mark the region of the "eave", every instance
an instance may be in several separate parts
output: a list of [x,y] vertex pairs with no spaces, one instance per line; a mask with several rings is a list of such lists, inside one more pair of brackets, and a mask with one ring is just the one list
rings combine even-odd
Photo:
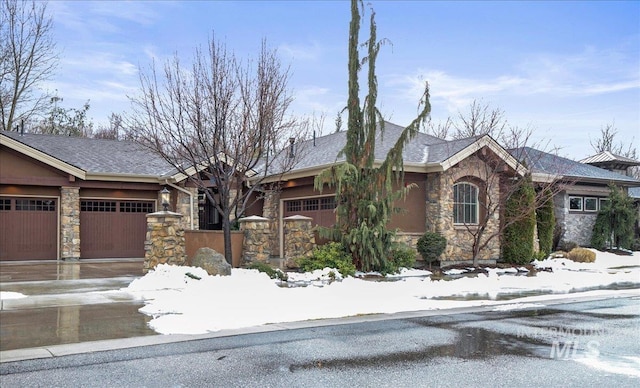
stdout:
[[22,143],[9,137],[4,135],[0,135],[1,144],[18,152],[34,159],[59,170],[83,180],[87,180],[87,175],[86,171],[47,154]]

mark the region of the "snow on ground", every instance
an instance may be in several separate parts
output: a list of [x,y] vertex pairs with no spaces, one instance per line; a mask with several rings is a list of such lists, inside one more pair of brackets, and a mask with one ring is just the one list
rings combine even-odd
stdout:
[[[140,311],[153,317],[149,324],[152,329],[164,334],[176,333],[193,334],[276,323],[360,315],[499,304],[495,298],[513,298],[510,308],[528,308],[534,306],[518,304],[517,298],[535,294],[569,293],[619,284],[640,288],[640,251],[630,256],[617,256],[609,253],[597,252],[596,263],[576,263],[563,259],[550,259],[533,263],[538,268],[551,268],[552,272],[548,270],[539,271],[533,276],[518,270],[488,269],[483,273],[466,276],[453,280],[431,280],[428,271],[407,270],[387,281],[375,281],[351,277],[340,279],[338,271],[328,269],[302,274],[289,273],[290,282],[309,284],[305,287],[282,287],[279,282],[255,270],[233,269],[231,277],[209,276],[201,268],[160,265],[143,277],[135,280],[124,290],[144,300],[146,304]],[[332,271],[336,276],[337,281],[332,281]],[[536,298],[537,303],[545,298]]]

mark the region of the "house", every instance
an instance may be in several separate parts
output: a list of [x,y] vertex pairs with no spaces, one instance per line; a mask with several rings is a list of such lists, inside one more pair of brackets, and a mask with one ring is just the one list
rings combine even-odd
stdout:
[[[622,188],[626,192],[640,186],[640,181],[626,174],[628,167],[640,163],[627,158],[620,159],[621,163],[614,163],[609,157],[611,153],[604,153],[578,162],[552,154],[528,147],[510,150],[511,154],[524,161],[530,170],[534,183],[542,184],[554,181],[554,199],[557,230],[556,242],[560,246],[570,243],[575,243],[581,246],[590,246],[592,230],[598,213],[609,194],[609,185],[613,184]],[[600,168],[608,165],[612,166],[611,170]]]
[[[486,236],[495,233],[500,227],[499,211],[484,214],[485,203],[499,203],[503,182],[517,175],[523,176],[527,169],[493,139],[487,135],[451,141],[446,141],[424,133],[419,133],[403,149],[405,184],[416,184],[403,202],[397,205],[405,209],[404,213],[392,216],[390,227],[399,229],[399,238],[415,247],[418,238],[428,230],[440,233],[447,238],[448,244],[443,256],[449,265],[470,260],[473,242],[472,233],[481,219],[488,218]],[[276,220],[273,252],[278,252],[283,258],[283,219],[294,214],[311,217],[315,225],[330,226],[335,222],[335,202],[333,193],[330,189],[320,192],[314,189],[314,177],[322,170],[345,160],[338,155],[346,143],[346,132],[338,132],[296,144],[295,152],[302,153],[299,163],[290,172],[262,181],[265,188],[264,217]],[[393,146],[404,128],[385,121],[384,132],[376,137],[376,148],[375,163],[380,164]],[[481,263],[495,263],[500,254],[500,238],[494,238],[480,251],[479,258]],[[273,184],[272,190],[268,189],[267,183]]]
[[180,182],[172,167],[149,150],[134,142],[8,132],[0,132],[0,260],[31,260],[93,258],[119,258],[144,257],[144,246],[146,231],[146,215],[159,209],[159,191],[167,186],[174,191],[172,208],[184,215],[183,222],[186,228],[197,229],[197,190]]
[[[156,154],[134,142],[8,132],[0,132],[0,260],[86,259],[143,257],[146,231],[146,214],[160,209],[160,191],[165,187],[172,191],[171,210],[183,215],[182,226],[188,230],[217,228],[215,210],[187,179]],[[521,153],[509,152],[488,135],[447,141],[420,132],[403,150],[405,181],[416,185],[399,205],[405,212],[393,216],[390,227],[398,228],[400,239],[413,246],[426,230],[440,233],[447,238],[446,265],[465,262],[471,258],[474,232],[481,220],[487,219],[485,234],[490,235],[500,229],[500,211],[487,212],[486,204],[499,204],[510,179],[526,174],[527,170],[520,160],[528,161],[534,180],[557,180],[562,185],[556,196],[557,216],[563,231],[562,240],[588,245],[592,221],[608,193],[607,185],[611,182],[626,188],[640,185],[639,180],[594,166],[576,162],[532,149],[526,149],[529,159],[523,159]],[[309,216],[315,225],[330,226],[335,222],[335,199],[332,190],[314,190],[314,177],[325,168],[345,160],[339,155],[346,141],[346,131],[294,143],[285,157],[296,154],[300,157],[295,168],[283,174],[273,173],[259,183],[262,207],[244,215],[260,214],[271,221],[271,251],[274,257],[284,257],[284,218],[294,215]],[[376,164],[381,162],[404,128],[385,122],[384,132],[376,138]],[[480,263],[493,263],[500,256],[500,238],[492,238],[479,253]]]

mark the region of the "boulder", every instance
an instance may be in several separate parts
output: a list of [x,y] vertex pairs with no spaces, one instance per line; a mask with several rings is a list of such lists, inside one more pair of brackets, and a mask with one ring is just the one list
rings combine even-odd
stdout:
[[192,266],[199,267],[205,270],[210,275],[217,275],[226,276],[231,275],[231,265],[226,261],[224,256],[211,248],[199,248],[192,260]]

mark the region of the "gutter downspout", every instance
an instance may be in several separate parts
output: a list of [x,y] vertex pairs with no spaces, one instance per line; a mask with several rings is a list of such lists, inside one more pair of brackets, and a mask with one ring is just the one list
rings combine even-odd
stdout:
[[190,207],[190,226],[191,230],[194,230],[194,213],[193,198],[193,194],[189,191],[174,184],[170,183],[165,178],[165,184],[171,187],[188,195],[190,199],[190,203],[189,201]]

